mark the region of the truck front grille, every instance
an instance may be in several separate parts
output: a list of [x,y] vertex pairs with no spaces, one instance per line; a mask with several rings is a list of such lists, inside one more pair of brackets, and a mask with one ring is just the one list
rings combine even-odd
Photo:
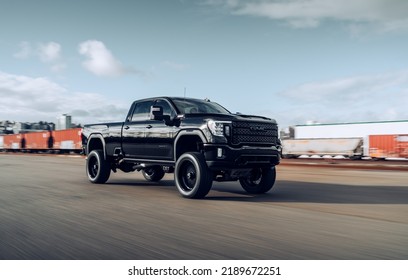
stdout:
[[278,140],[278,130],[277,125],[272,123],[252,122],[232,122],[232,132],[231,143],[234,145],[254,144],[265,145],[276,145]]

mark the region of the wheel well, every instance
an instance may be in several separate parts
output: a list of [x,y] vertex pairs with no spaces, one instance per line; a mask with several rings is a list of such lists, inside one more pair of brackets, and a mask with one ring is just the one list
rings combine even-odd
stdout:
[[187,152],[199,152],[203,149],[203,144],[202,140],[199,136],[195,135],[187,135],[179,138],[176,144],[176,150],[175,155],[177,160],[183,153]]
[[94,137],[90,139],[89,139],[87,152],[88,154],[93,150],[98,150],[98,149],[103,151],[104,150],[104,146],[101,139],[98,138],[100,137]]

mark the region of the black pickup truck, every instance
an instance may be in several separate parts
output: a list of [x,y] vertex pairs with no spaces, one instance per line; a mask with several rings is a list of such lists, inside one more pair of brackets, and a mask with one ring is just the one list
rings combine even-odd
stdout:
[[241,185],[248,193],[255,194],[265,193],[273,187],[276,177],[275,165],[279,164],[281,148],[276,121],[265,117],[237,114],[233,114],[215,102],[189,98],[159,97],[134,101],[124,122],[84,125],[82,137],[84,152],[87,156],[86,163],[86,172],[89,180],[93,183],[105,183],[109,178],[111,171],[115,172],[119,169],[125,172],[141,171],[147,181],[160,181],[166,173],[174,173],[176,187],[183,197],[192,198],[204,198],[211,189],[213,181],[239,181]]

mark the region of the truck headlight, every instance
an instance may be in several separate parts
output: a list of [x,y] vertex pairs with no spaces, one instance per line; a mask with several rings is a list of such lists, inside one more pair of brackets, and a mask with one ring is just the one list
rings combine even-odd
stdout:
[[224,136],[224,123],[213,121],[215,120],[209,120],[207,123],[209,129],[211,133],[215,136]]
[[217,136],[225,136],[229,137],[231,135],[231,131],[230,122],[223,122],[211,120],[210,119],[207,123],[207,125],[212,135]]

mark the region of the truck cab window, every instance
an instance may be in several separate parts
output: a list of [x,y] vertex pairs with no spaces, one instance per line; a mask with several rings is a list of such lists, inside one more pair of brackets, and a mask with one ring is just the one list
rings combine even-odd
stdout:
[[137,104],[136,104],[131,120],[132,122],[137,121],[142,121],[147,120],[149,119],[150,109],[150,108],[153,104],[153,102],[151,101],[144,101],[146,102],[141,102]]
[[175,111],[172,108],[169,103],[164,100],[157,100],[155,104],[155,106],[161,106],[163,109],[163,114],[166,115],[171,116],[169,117],[174,118],[176,115]]

